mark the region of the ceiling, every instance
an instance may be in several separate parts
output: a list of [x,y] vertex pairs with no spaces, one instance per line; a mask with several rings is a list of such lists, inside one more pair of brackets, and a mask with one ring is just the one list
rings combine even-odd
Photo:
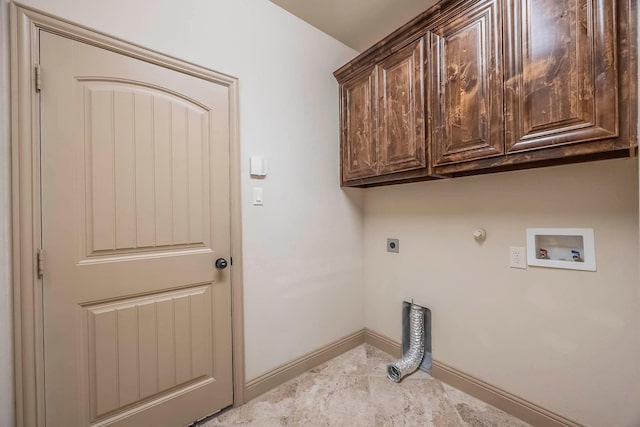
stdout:
[[436,3],[438,0],[269,0],[340,41],[358,51],[363,51],[393,31]]

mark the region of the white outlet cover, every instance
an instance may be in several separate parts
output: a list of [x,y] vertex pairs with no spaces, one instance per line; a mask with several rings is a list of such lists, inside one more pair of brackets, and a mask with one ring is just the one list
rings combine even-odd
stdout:
[[512,268],[527,269],[527,264],[526,247],[510,247],[510,267]]

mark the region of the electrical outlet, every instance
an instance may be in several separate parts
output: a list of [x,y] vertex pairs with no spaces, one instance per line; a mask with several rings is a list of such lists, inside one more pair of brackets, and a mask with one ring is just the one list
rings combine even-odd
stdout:
[[510,267],[512,268],[527,269],[526,247],[510,247]]
[[399,253],[399,239],[389,238],[387,240],[387,252],[398,253]]

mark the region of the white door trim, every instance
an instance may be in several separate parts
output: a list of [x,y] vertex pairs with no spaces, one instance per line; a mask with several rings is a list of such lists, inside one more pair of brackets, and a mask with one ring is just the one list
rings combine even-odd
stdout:
[[12,2],[10,10],[11,28],[11,86],[12,194],[13,261],[14,361],[17,427],[45,426],[44,385],[44,368],[41,281],[37,274],[36,251],[41,247],[40,208],[39,107],[39,94],[35,89],[35,66],[39,55],[38,44],[38,33],[41,29],[88,44],[184,73],[228,87],[229,91],[230,122],[231,252],[233,263],[231,270],[232,298],[234,407],[244,403],[245,380],[244,371],[244,343],[242,277],[240,157],[238,79],[130,43]]

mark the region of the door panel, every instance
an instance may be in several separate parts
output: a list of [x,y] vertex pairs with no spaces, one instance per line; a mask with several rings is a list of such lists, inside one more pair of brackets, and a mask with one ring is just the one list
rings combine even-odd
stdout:
[[229,119],[227,87],[46,32],[40,32],[40,61],[45,77],[41,98],[42,241],[47,255],[47,270],[43,282],[46,419],[49,426],[183,426],[232,404],[231,355],[231,292],[228,271],[216,271],[213,264],[216,257],[229,257]]
[[439,94],[434,100],[432,110],[434,115],[433,136],[434,165],[442,165],[504,154],[503,121],[503,84],[502,61],[500,42],[501,28],[500,10],[497,0],[484,0],[473,5],[460,13],[458,17],[434,29],[431,47],[433,93]]
[[208,114],[202,107],[171,95],[142,88],[131,82],[108,83],[83,81],[85,108],[84,114],[86,126],[85,149],[88,155],[85,180],[90,184],[87,197],[88,241],[88,256],[117,252],[136,252],[151,248],[186,245],[193,247],[208,245],[209,226],[203,221],[208,215],[206,199],[209,178],[202,167],[203,151],[209,148],[202,145],[208,126]]
[[506,61],[506,123],[508,152],[518,151],[561,144],[616,137],[618,133],[618,112],[617,63],[615,43],[615,2],[608,0],[519,0],[505,3],[507,20],[505,41]]
[[378,136],[377,125],[376,78],[376,71],[375,67],[365,71],[342,84],[342,120],[342,175],[343,181],[371,177],[377,175],[377,140]]
[[426,168],[426,153],[424,107],[424,39],[420,39],[392,54],[378,65],[379,129],[379,174],[384,174]]
[[[174,291],[164,292],[154,295],[87,306],[89,353],[89,378],[92,419],[97,419],[113,411],[166,392],[175,387],[192,381],[207,382],[212,378],[211,303],[211,284]],[[145,367],[148,362],[151,366]]]

